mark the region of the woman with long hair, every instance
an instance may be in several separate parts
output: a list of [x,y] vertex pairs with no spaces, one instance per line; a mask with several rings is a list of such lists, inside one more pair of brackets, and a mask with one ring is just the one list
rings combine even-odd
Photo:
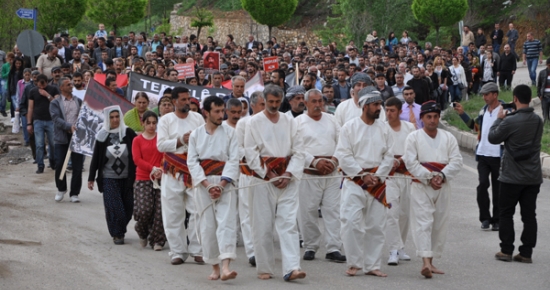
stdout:
[[158,117],[153,111],[146,111],[142,118],[142,122],[144,129],[143,133],[134,139],[132,147],[132,154],[133,160],[136,166],[136,178],[133,186],[134,190],[134,211],[135,229],[140,239],[140,245],[145,248],[149,242],[150,246],[156,251],[161,251],[166,241],[163,225],[162,217],[160,189],[154,187],[151,177],[155,180],[160,180],[162,175],[161,162],[163,154],[158,151],[157,144],[157,130]]
[[85,84],[86,87],[87,85],[88,84],[90,80],[94,78],[94,72],[92,70],[88,70],[83,73],[83,80]]
[[396,37],[394,32],[392,31],[391,31],[388,36],[387,40],[390,51],[393,51],[393,47],[397,46],[398,44],[398,39]]
[[155,67],[151,64],[152,65],[148,65],[145,69],[145,72],[147,76],[154,77],[155,77],[157,72],[156,71]]
[[437,101],[440,105],[441,109],[444,110],[446,106],[448,98],[448,92],[449,72],[444,62],[438,55],[434,60],[433,65],[434,73],[437,74],[438,85],[441,90],[441,92]]
[[396,69],[394,68],[388,68],[386,72],[386,80],[389,87],[390,87],[396,84],[395,74],[397,73]]
[[411,42],[411,38],[410,38],[407,30],[404,30],[402,34],[402,38],[400,40],[401,44],[407,45],[410,40]]
[[449,69],[451,82],[449,89],[451,96],[451,102],[460,102],[462,98],[462,90],[467,87],[466,74],[464,69],[460,63],[458,57],[452,56],[452,64]]
[[90,166],[90,170],[88,180],[88,188],[93,191],[94,187],[94,182],[97,182],[98,191],[103,194],[105,213],[108,228],[113,241],[116,245],[120,245],[124,244],[124,239],[128,223],[132,219],[134,203],[133,192],[133,186],[135,179],[136,168],[133,160],[132,151],[133,140],[136,136],[135,132],[124,124],[122,111],[118,105],[107,107],[103,110],[104,116],[103,126],[96,135],[94,150]]
[[18,106],[17,88],[17,84],[23,77],[24,63],[23,59],[19,57],[15,57],[11,65],[8,77],[8,93],[7,97],[9,102],[11,103],[10,108],[10,112],[12,120],[12,124],[15,116],[15,110]]
[[205,69],[203,68],[199,68],[196,72],[196,78],[199,86],[205,86],[209,84],[209,80],[205,78],[207,77],[206,76]]

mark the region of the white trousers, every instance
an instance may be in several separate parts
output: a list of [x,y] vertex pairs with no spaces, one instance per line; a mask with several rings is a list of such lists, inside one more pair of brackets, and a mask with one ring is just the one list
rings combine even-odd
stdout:
[[[166,237],[170,247],[170,251],[169,255],[172,257],[180,257],[185,260],[189,254],[192,256],[198,256],[202,255],[201,247],[198,241],[195,229],[195,208],[192,190],[185,187],[182,180],[178,180],[169,174],[163,174],[161,184],[161,198],[163,223]],[[185,228],[186,209],[190,214],[187,231]],[[190,243],[187,246],[187,238],[189,238]]]
[[347,264],[348,268],[354,268],[363,269],[364,272],[381,269],[381,257],[385,239],[386,207],[374,198],[371,194],[364,190],[352,181],[347,179],[343,182],[341,205],[341,235],[347,259]]
[[[298,221],[301,233],[304,243],[305,250],[317,252],[320,246],[321,238],[321,232],[319,226],[318,208],[321,207],[325,231],[324,237],[327,253],[340,251],[342,247],[342,242],[340,236],[340,187],[341,178],[333,178],[331,179],[305,179],[300,181],[299,192],[299,204]],[[313,178],[318,176],[303,173],[304,178]],[[336,169],[333,173],[325,176],[340,176]]]
[[446,239],[449,215],[449,208],[451,189],[450,184],[446,182],[440,190],[434,190],[428,185],[424,185],[420,183],[413,182],[411,186],[411,202],[413,239],[417,249],[416,253],[418,257],[427,258],[440,258],[441,256]]
[[[391,178],[386,181],[386,196],[387,202],[391,204],[392,208],[388,209],[386,228],[386,241],[390,251],[403,249],[409,232],[410,218],[410,183],[413,182],[409,179],[396,178],[394,179]],[[403,177],[404,175],[396,173],[394,176]]]
[[[235,260],[236,256],[236,230],[237,196],[236,192],[231,190],[234,187],[229,183],[225,188],[218,200],[214,202],[210,197],[208,192],[204,186],[200,185],[195,188],[196,209],[198,214],[198,220],[200,235],[200,240],[203,252],[203,258],[206,263],[214,265],[219,264],[222,260],[227,259]],[[219,184],[221,176],[207,176],[208,182],[212,184]]]
[[297,213],[299,204],[298,197],[298,190],[299,182],[291,180],[285,189],[279,189],[270,183],[263,184],[265,181],[255,177],[251,177],[251,184],[262,184],[255,187],[253,194],[250,194],[250,207],[253,242],[258,274],[268,274],[273,275],[275,265],[273,227],[277,230],[281,248],[283,276],[295,270],[300,270],[300,255],[299,238],[297,228]]
[[[251,187],[249,188],[239,189],[238,196],[238,213],[240,221],[240,226],[245,249],[246,256],[250,258],[254,255],[254,251],[252,235],[251,226],[249,207],[249,197],[255,188]],[[238,186],[242,187],[250,185],[250,180],[252,177],[242,174],[240,174]]]

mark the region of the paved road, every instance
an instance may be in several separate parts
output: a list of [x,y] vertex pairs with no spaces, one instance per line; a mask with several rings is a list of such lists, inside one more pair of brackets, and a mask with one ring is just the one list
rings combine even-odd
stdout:
[[[548,182],[544,183],[538,201],[539,234],[537,247],[534,252],[532,265],[496,261],[493,256],[499,249],[497,232],[481,232],[475,195],[477,181],[476,164],[471,153],[463,152],[465,167],[454,181],[450,224],[446,249],[442,258],[436,261],[436,265],[447,272],[428,281],[420,276],[421,259],[415,257],[409,262],[404,262],[397,267],[383,266],[382,270],[389,274],[389,278],[379,278],[367,276],[345,277],[346,265],[324,262],[324,249],[320,250],[316,261],[302,262],[302,266],[308,275],[305,280],[294,283],[285,283],[281,278],[281,260],[277,259],[276,278],[266,281],[257,280],[254,268],[249,267],[242,246],[237,249],[238,258],[232,265],[239,274],[238,279],[227,283],[207,281],[210,266],[188,263],[178,266],[170,266],[166,248],[161,253],[141,248],[132,222],[129,227],[125,246],[115,246],[109,236],[105,222],[101,194],[84,189],[81,195],[82,203],[76,205],[66,201],[59,203],[54,202],[55,186],[53,182],[53,172],[49,169],[42,175],[34,175],[34,166],[29,162],[1,168],[0,213],[0,289],[128,289],[194,289],[219,288],[223,284],[232,289],[279,289],[284,286],[290,289],[326,289],[363,288],[367,284],[369,288],[404,289],[437,289],[547,289],[550,282],[550,220],[550,186]],[[409,236],[406,247],[410,254],[414,253],[412,240]],[[516,228],[521,229],[522,225],[516,222]]]

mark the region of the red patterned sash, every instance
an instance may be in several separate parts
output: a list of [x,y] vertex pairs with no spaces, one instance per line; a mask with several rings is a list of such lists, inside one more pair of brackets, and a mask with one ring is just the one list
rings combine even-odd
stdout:
[[176,178],[177,174],[181,174],[185,186],[189,188],[192,187],[192,181],[190,173],[187,164],[187,153],[179,154],[170,153],[166,152],[162,161],[164,172],[171,175]]
[[[279,176],[286,172],[291,157],[260,157],[261,166],[266,166],[266,171],[273,171]],[[266,176],[264,179],[258,175],[252,170],[248,166],[245,159],[243,159],[244,164],[240,165],[241,173],[249,176],[253,176],[267,181],[270,179]]]
[[[303,172],[307,174],[314,175],[326,175],[332,173],[332,172],[325,174],[321,174],[320,170],[312,169],[305,168]],[[314,156],[314,160],[317,159],[322,158],[326,159],[330,159],[333,157],[331,156]]]
[[[386,202],[386,195],[385,191],[386,187],[385,180],[384,182],[380,182],[378,185],[374,186],[369,186],[364,184],[363,177],[359,176],[352,178],[347,177],[348,179],[352,181],[358,185],[364,190],[368,191],[374,198],[388,208],[391,208],[391,204]],[[377,173],[378,167],[374,167],[376,168],[365,169],[361,172]]]
[[217,175],[222,175],[223,170],[226,163],[227,162],[209,159],[205,159],[200,162],[200,166],[202,167],[204,172],[206,176]]
[[[431,172],[441,172],[446,166],[446,164],[434,162],[424,162],[426,163],[421,163],[421,165]],[[413,183],[414,182],[420,183],[420,181],[416,179],[413,179]]]

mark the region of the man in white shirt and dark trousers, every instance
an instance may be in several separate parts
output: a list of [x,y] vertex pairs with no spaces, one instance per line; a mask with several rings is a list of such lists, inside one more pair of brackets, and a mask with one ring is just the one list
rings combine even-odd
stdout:
[[[502,152],[502,147],[500,144],[494,145],[488,141],[489,130],[496,119],[501,108],[502,101],[499,101],[498,96],[499,89],[497,83],[489,82],[481,88],[480,93],[483,97],[486,103],[482,109],[479,116],[473,119],[465,113],[461,103],[455,103],[455,109],[463,120],[471,129],[475,129],[478,133],[478,138],[479,142],[476,148],[476,157],[479,180],[479,184],[477,188],[477,199],[479,210],[479,216],[482,230],[490,230],[491,225],[493,231],[499,231],[499,194],[500,182],[498,181]],[[488,189],[492,184],[492,201],[493,207],[492,215],[491,217],[490,206],[491,201],[489,197]],[[489,174],[491,177],[491,182],[489,182]]]

